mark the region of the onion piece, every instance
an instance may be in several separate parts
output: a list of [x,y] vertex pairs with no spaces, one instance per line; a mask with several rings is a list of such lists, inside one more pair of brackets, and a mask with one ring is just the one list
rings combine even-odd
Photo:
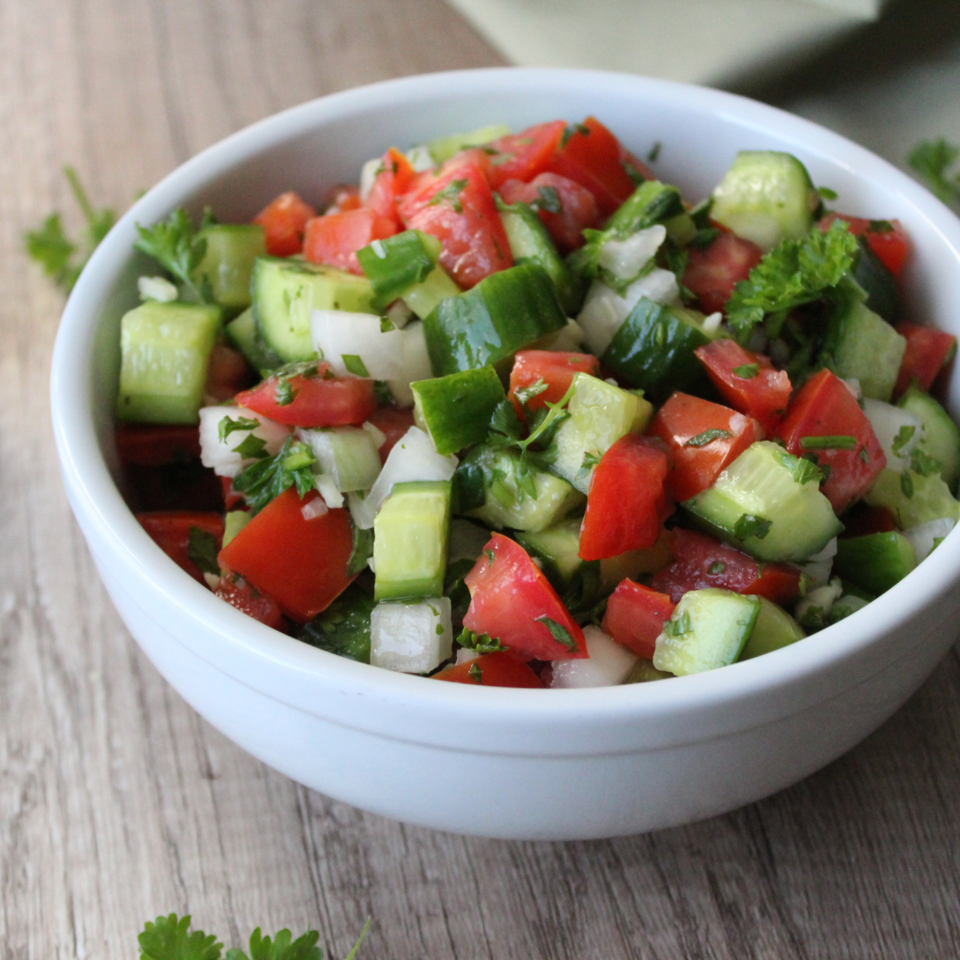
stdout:
[[555,661],[552,666],[552,676],[550,687],[555,688],[585,688],[623,684],[639,658],[629,650],[617,643],[598,627],[590,625],[583,628],[589,658],[560,661]]

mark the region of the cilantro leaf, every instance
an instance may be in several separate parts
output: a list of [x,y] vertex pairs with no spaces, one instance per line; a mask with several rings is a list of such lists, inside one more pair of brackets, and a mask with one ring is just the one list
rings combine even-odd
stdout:
[[538,188],[538,198],[531,203],[532,207],[538,210],[543,210],[552,213],[557,214],[562,212],[562,202],[559,194],[556,188],[552,186],[543,186]]
[[857,445],[856,437],[849,435],[832,435],[824,436],[808,435],[800,438],[799,445],[803,451],[836,449],[851,450],[856,449]]
[[545,615],[534,618],[536,622],[542,623],[549,631],[553,639],[572,652],[576,652],[579,648],[577,643],[565,626]]
[[953,166],[960,155],[960,148],[950,143],[941,136],[938,140],[922,141],[915,146],[908,156],[908,163],[921,177],[927,187],[942,201],[955,204],[960,202],[960,176],[949,173],[949,168]]
[[456,213],[462,213],[463,209],[460,195],[467,186],[469,182],[465,179],[454,179],[434,195],[432,199],[428,202],[428,205],[438,205],[444,201],[449,201],[450,205]]
[[302,500],[315,486],[314,475],[310,466],[317,461],[308,445],[291,437],[286,439],[282,448],[275,456],[260,459],[243,470],[233,479],[234,490],[243,494],[252,512],[256,514],[275,498],[289,488],[295,486]]
[[784,240],[765,255],[751,271],[747,279],[737,283],[725,307],[728,323],[742,342],[747,340],[752,329],[770,314],[781,321],[790,310],[815,301],[835,290],[852,267],[859,251],[858,240],[839,219],[825,232],[815,227],[801,240]]
[[220,960],[222,946],[213,935],[207,935],[202,930],[190,931],[191,916],[187,915],[180,919],[172,912],[168,917],[157,917],[155,921],[146,923],[143,932],[138,935],[141,960]]
[[457,642],[460,646],[476,651],[481,654],[501,651],[509,649],[499,638],[491,638],[489,634],[485,633],[478,634],[465,626],[457,638]]
[[219,575],[220,569],[217,559],[219,551],[218,539],[211,533],[196,526],[191,526],[188,535],[188,556],[203,573]]
[[234,432],[240,430],[249,431],[254,429],[261,424],[258,420],[241,416],[236,418],[225,416],[219,421],[218,428],[218,438],[220,442],[225,442],[228,437]]
[[68,166],[63,169],[74,197],[85,219],[84,234],[82,240],[71,240],[65,233],[59,213],[51,213],[37,230],[24,232],[23,241],[28,256],[40,265],[46,274],[67,294],[71,291],[90,256],[115,223],[117,214],[110,208],[93,208],[75,170]]
[[668,638],[675,639],[683,636],[692,631],[692,625],[690,615],[688,611],[684,611],[678,618],[667,620],[663,625],[663,632]]
[[715,428],[703,432],[687,440],[684,446],[691,447],[701,447],[707,445],[715,440],[732,438],[733,434],[727,430]]
[[213,298],[208,283],[197,284],[192,275],[206,253],[207,244],[205,239],[195,234],[192,222],[183,208],[176,208],[166,221],[161,221],[148,228],[136,224],[139,237],[134,246],[156,260],[182,286],[192,299],[198,302],[212,302]]
[[[258,926],[251,935],[249,942],[249,960],[323,960],[323,951],[316,946],[320,934],[312,929],[293,941],[290,929],[284,929],[278,932],[272,940],[269,936],[264,937]],[[248,956],[238,949],[232,948],[226,952],[225,960],[248,960]]]

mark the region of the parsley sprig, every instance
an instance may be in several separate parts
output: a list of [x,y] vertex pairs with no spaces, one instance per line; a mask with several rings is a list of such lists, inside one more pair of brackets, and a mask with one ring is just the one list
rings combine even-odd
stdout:
[[960,147],[950,143],[945,138],[941,137],[935,140],[922,141],[915,146],[908,156],[908,163],[921,177],[927,186],[938,198],[947,203],[960,204],[960,174],[950,171],[960,156]]
[[147,228],[137,224],[139,238],[133,245],[158,262],[179,283],[187,298],[196,302],[213,303],[214,298],[209,279],[204,277],[199,281],[192,275],[205,256],[207,247],[206,239],[199,234],[215,221],[208,207],[204,212],[199,231],[195,232],[191,219],[183,208],[176,208],[166,220]]
[[782,320],[790,310],[813,302],[835,291],[852,268],[859,250],[857,239],[842,221],[836,220],[825,233],[815,226],[805,237],[798,240],[784,240],[765,255],[751,271],[747,279],[738,283],[726,305],[727,321],[741,343],[746,341],[754,327],[770,316]]
[[[191,916],[181,918],[172,913],[166,917],[160,916],[153,922],[147,922],[143,931],[138,937],[141,960],[220,960],[223,946],[214,935],[190,928]],[[225,954],[225,960],[323,960],[323,950],[317,946],[320,934],[315,930],[310,930],[294,940],[289,929],[281,930],[273,937],[263,936],[259,927],[249,937],[249,955],[239,948],[229,948]],[[370,922],[368,918],[358,939],[345,960],[355,960],[360,947],[369,930]]]
[[301,499],[316,487],[312,467],[317,459],[308,445],[291,437],[285,440],[283,446],[275,456],[258,459],[239,473],[233,480],[234,489],[243,494],[252,512],[256,514],[270,502],[291,487],[295,487]]
[[69,238],[64,229],[60,213],[51,213],[39,228],[25,233],[23,239],[27,255],[42,267],[45,273],[67,294],[71,291],[90,256],[112,227],[116,220],[115,211],[109,208],[95,208],[91,203],[73,167],[64,167],[64,172],[75,200],[84,217],[85,224],[81,235],[74,239]]

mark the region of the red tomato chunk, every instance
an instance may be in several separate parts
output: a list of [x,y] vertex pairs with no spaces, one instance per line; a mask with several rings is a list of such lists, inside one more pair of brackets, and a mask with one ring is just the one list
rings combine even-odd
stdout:
[[508,395],[519,415],[523,416],[523,409],[516,395],[518,391],[529,389],[542,380],[547,389],[526,400],[526,407],[532,411],[545,407],[547,402],[556,403],[562,400],[577,373],[581,372],[596,376],[599,372],[599,359],[589,354],[535,350],[525,350],[517,353],[511,370]]
[[669,595],[656,591],[625,578],[610,595],[601,628],[618,643],[628,648],[642,658],[653,659],[656,639],[662,631],[664,622],[672,616],[675,604]]
[[156,511],[139,513],[135,516],[143,528],[170,558],[200,583],[205,583],[203,574],[189,554],[190,530],[195,528],[214,537],[218,546],[222,541],[224,529],[223,517],[218,513],[182,511]]
[[907,340],[906,346],[894,392],[895,397],[902,395],[914,381],[925,391],[929,391],[941,370],[952,360],[956,353],[957,343],[956,337],[933,328],[906,322],[899,322],[895,327],[896,331]]
[[290,191],[280,195],[269,204],[252,220],[264,228],[267,253],[272,256],[285,257],[300,253],[303,247],[304,232],[307,222],[317,215],[317,211],[298,196],[295,192]]
[[360,275],[362,271],[355,252],[376,240],[390,237],[399,231],[394,219],[382,216],[368,208],[359,208],[337,213],[332,213],[313,218],[306,224],[303,251],[305,259],[312,262],[331,266]]
[[436,674],[432,679],[464,684],[521,688],[543,688],[543,683],[529,665],[508,652],[494,651]]
[[214,592],[218,597],[259,622],[278,630],[284,630],[285,625],[283,615],[279,605],[274,599],[260,592],[238,575],[222,576]]
[[692,246],[688,250],[688,259],[682,282],[698,298],[701,309],[708,314],[722,310],[737,282],[747,279],[750,272],[760,261],[763,251],[754,243],[730,233],[722,232],[702,250]]

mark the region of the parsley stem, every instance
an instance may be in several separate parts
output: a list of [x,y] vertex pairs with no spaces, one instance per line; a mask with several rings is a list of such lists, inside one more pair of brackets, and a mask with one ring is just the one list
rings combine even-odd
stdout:
[[851,450],[856,448],[857,444],[855,437],[848,435],[835,435],[831,436],[808,436],[800,438],[800,448],[803,450],[813,450],[842,449]]

